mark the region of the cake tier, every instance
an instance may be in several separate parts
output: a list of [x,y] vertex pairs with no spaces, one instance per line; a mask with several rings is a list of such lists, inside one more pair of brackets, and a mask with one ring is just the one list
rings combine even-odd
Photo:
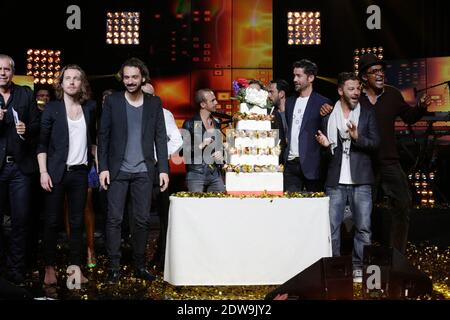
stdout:
[[239,110],[241,113],[250,114],[257,114],[266,115],[267,113],[267,109],[256,106],[249,105],[246,103],[241,103],[239,109]]
[[239,130],[252,130],[263,131],[267,131],[271,130],[271,121],[265,120],[262,121],[258,120],[239,120],[236,125],[236,129]]
[[240,137],[236,137],[234,141],[234,147],[237,148],[243,148],[247,147],[252,148],[269,148],[274,147],[276,146],[274,137],[258,138],[252,138],[246,137],[242,138]]
[[257,165],[261,166],[266,165],[272,165],[277,166],[279,162],[279,157],[276,155],[247,155],[241,154],[243,155],[230,155],[229,160],[229,164],[234,165]]
[[226,189],[227,193],[239,195],[240,194],[260,194],[264,193],[273,194],[283,194],[283,175],[281,172],[267,173],[269,172],[247,173],[241,173],[227,172],[225,177],[226,179]]

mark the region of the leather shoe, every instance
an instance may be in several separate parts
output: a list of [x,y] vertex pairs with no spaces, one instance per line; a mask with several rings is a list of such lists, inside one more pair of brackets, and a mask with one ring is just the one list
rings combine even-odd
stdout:
[[113,270],[109,270],[107,275],[106,282],[108,284],[117,284],[119,281],[120,276],[120,272],[121,271],[112,269]]
[[151,281],[155,280],[156,277],[147,270],[144,268],[137,268],[135,271],[135,276],[138,278],[145,280]]

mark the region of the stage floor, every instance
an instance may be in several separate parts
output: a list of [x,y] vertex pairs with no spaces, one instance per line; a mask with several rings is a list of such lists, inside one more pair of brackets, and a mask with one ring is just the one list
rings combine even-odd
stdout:
[[[105,283],[107,262],[102,239],[100,238],[95,240],[98,256],[98,263],[96,268],[90,270],[84,269],[85,274],[90,282],[79,290],[68,290],[66,286],[66,278],[63,278],[67,265],[65,259],[67,255],[67,246],[63,238],[58,245],[58,287],[42,288],[43,267],[41,259],[38,260],[41,277],[34,275],[27,281],[27,288],[37,297],[41,299],[76,300],[261,300],[277,286],[173,286],[163,281],[163,272],[155,266],[151,267],[158,278],[150,283],[135,278],[132,273],[131,260],[131,248],[125,244],[123,250],[122,280],[119,285],[112,286]],[[448,277],[450,273],[450,247],[439,247],[432,243],[423,241],[408,244],[407,257],[416,267],[432,277],[434,290],[431,296],[420,297],[425,300],[450,300],[450,283]],[[158,225],[153,223],[147,253],[148,261],[150,261],[155,250],[155,245],[158,234]],[[354,300],[362,300],[362,284],[354,284]]]

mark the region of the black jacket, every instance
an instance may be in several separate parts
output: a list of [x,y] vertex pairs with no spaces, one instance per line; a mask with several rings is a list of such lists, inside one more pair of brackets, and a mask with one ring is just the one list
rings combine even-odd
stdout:
[[[115,179],[119,171],[125,155],[128,135],[125,91],[120,91],[106,97],[103,108],[100,124],[98,142],[99,172],[109,170],[111,180]],[[156,161],[155,162],[154,147],[156,147],[158,169],[160,173],[168,173],[167,137],[161,100],[156,96],[144,95],[143,113],[142,120],[142,138],[141,143],[149,177],[153,180]]]
[[[350,167],[352,179],[356,185],[366,184],[374,184],[374,179],[372,158],[375,154],[380,142],[380,137],[377,125],[374,108],[361,105],[361,109],[358,127],[358,139],[356,142],[352,139],[350,150]],[[330,161],[329,163],[327,177],[325,185],[331,187],[338,186],[340,177],[342,160],[342,144],[339,137],[337,146],[334,150],[334,156],[329,150]],[[327,135],[326,129],[329,116],[324,119],[324,134]]]
[[[184,122],[182,127],[189,132],[189,137],[183,136],[183,148],[182,148],[184,160],[186,165],[186,171],[191,171],[199,173],[204,173],[205,168],[209,167],[210,169],[214,170],[222,168],[220,164],[215,164],[209,165],[205,163],[204,151],[209,153],[215,151],[222,150],[222,135],[220,131],[220,125],[213,119],[213,123],[216,130],[213,135],[205,135],[206,129],[203,124],[199,111],[192,117]],[[218,147],[211,151],[210,147],[199,150],[198,146],[205,138],[210,136],[214,136],[215,143]]]
[[[69,132],[67,118],[67,114],[64,101],[52,101],[47,104],[42,114],[41,123],[41,129],[37,153],[47,153],[47,171],[51,178],[53,183],[59,183],[63,177],[69,150]],[[96,145],[96,120],[95,116],[96,104],[93,100],[88,100],[82,107],[87,130],[87,152],[89,165],[93,162],[92,145]]]
[[[12,106],[17,113],[19,120],[25,123],[26,129],[23,141],[18,135],[15,137],[19,147],[17,154],[15,156],[15,160],[22,172],[26,174],[30,174],[37,171],[38,167],[36,157],[35,155],[39,132],[39,126],[40,116],[32,90],[29,87],[12,84],[12,92],[11,97],[8,101],[6,107]],[[13,117],[8,112],[0,123],[0,169],[2,168],[5,162],[7,138],[8,126],[6,117]]]

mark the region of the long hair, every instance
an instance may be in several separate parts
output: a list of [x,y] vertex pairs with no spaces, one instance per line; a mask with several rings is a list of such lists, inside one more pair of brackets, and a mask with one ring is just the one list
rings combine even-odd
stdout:
[[[125,67],[135,67],[139,69],[142,77],[146,80],[145,81],[149,80],[149,71],[147,67],[143,61],[137,58],[133,57],[134,58],[130,58],[123,63],[120,69],[119,74],[121,80],[123,80],[123,72]],[[141,84],[145,84],[145,82]]]
[[84,104],[88,100],[90,99],[91,95],[91,91],[90,86],[85,73],[77,64],[71,64],[64,67],[61,71],[59,76],[55,80],[55,94],[58,100],[62,100],[64,96],[64,92],[61,84],[63,80],[65,72],[69,69],[78,70],[81,75],[81,90],[75,98],[80,104]]

